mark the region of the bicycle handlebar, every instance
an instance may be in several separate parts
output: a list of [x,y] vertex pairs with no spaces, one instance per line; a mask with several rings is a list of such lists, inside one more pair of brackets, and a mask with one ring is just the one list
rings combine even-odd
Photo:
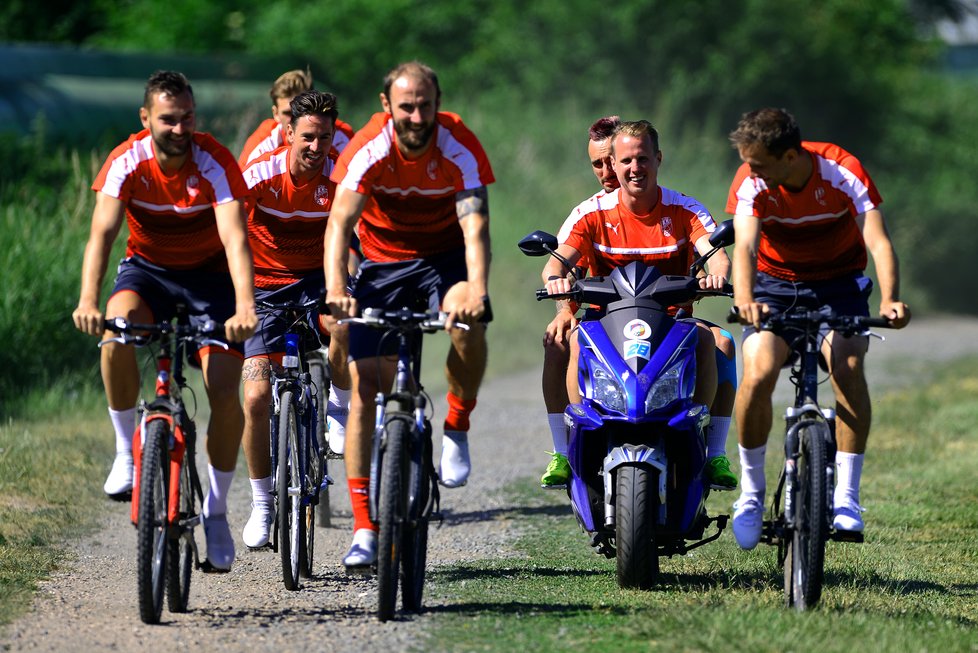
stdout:
[[[816,328],[823,325],[846,336],[850,336],[867,332],[870,328],[893,328],[889,319],[881,317],[838,315],[829,310],[813,311],[802,309],[796,309],[785,313],[771,314],[763,318],[761,322],[761,330],[768,330],[776,333],[789,328],[804,330],[812,327]],[[739,322],[737,307],[732,307],[725,320],[729,323],[735,323]]]
[[115,342],[123,344],[134,344],[138,346],[144,345],[150,341],[152,335],[163,334],[173,334],[179,339],[195,341],[202,345],[217,345],[229,350],[228,344],[222,340],[210,336],[223,336],[225,332],[225,324],[209,320],[201,324],[175,324],[171,322],[163,322],[148,324],[132,323],[121,317],[105,318],[103,325],[105,329],[122,334],[121,337],[106,339],[100,342],[99,346],[107,342]]
[[[360,317],[344,318],[338,321],[339,324],[357,324],[379,329],[412,330],[416,329],[428,333],[433,333],[444,329],[448,316],[448,312],[414,312],[407,308],[395,310],[387,310],[379,308],[365,308]],[[456,321],[455,327],[465,330],[469,330],[469,325]]]
[[312,308],[318,308],[322,302],[318,299],[311,299],[304,302],[287,302],[275,303],[264,301],[255,302],[257,307],[262,314],[274,311],[286,311],[291,310],[308,312]]

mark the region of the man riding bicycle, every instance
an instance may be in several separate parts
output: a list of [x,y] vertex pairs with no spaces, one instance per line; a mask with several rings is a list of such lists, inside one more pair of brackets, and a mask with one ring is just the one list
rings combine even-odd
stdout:
[[[864,275],[868,252],[872,255],[881,292],[879,315],[889,319],[894,328],[903,328],[911,318],[909,307],[899,300],[898,262],[879,205],[883,200],[857,158],[833,144],[803,141],[795,118],[784,109],[766,108],[745,114],[729,137],[743,162],[732,181],[726,210],[734,215],[736,238],[734,253],[735,304],[745,328],[742,349],[744,370],[736,405],[736,419],[739,426],[742,494],[734,505],[733,532],[740,547],[752,550],[761,538],[765,487],[764,462],[768,435],[772,425],[772,394],[780,371],[792,351],[783,338],[759,329],[762,317],[800,306],[815,310],[827,306],[839,314],[868,316],[872,281]],[[837,400],[837,467],[833,527],[839,531],[861,532],[864,528],[859,501],[859,486],[871,418],[871,405],[862,362],[868,349],[868,336],[844,337],[828,331],[822,345]]]
[[[329,178],[338,155],[332,146],[337,112],[336,98],[332,94],[307,90],[296,96],[289,105],[291,120],[286,126],[286,145],[258,157],[244,171],[244,178],[251,192],[248,230],[255,268],[256,300],[276,304],[316,300],[324,294],[323,257],[324,236],[336,185]],[[282,316],[270,315],[262,318],[257,331],[245,344],[245,361],[242,373],[245,399],[244,449],[249,469],[253,500],[251,516],[244,528],[243,539],[247,547],[256,548],[268,544],[270,527],[274,518],[269,437],[269,410],[272,390],[270,380],[272,364],[280,365],[285,352],[284,335],[289,326]],[[331,449],[342,452],[342,441],[334,436],[345,424],[350,392],[345,327],[337,327],[332,331],[329,352],[332,381],[327,406]]]
[[[112,151],[93,184],[97,197],[83,262],[80,299],[72,318],[79,331],[109,339],[116,335],[104,329],[104,316],[124,318],[132,323],[152,323],[173,318],[178,304],[184,304],[193,322],[211,319],[225,323],[227,340],[240,343],[254,332],[257,320],[254,309],[252,262],[242,205],[248,191],[232,154],[208,134],[195,132],[195,104],[191,85],[181,73],[160,71],[149,78],[139,116],[145,128]],[[239,343],[229,351],[212,346],[199,351],[211,411],[207,441],[210,487],[203,509],[208,562],[216,569],[229,570],[234,558],[234,546],[226,518],[227,496],[237,459],[243,420],[238,391],[242,359]],[[108,342],[101,349],[102,376],[116,437],[116,458],[104,488],[108,495],[121,496],[133,488],[132,440],[135,428],[139,387],[139,370],[133,345]],[[110,251],[125,218],[129,229],[126,258],[119,265],[117,279],[103,315],[99,307],[99,297]]]
[[[338,187],[327,229],[325,262],[328,300],[334,318],[353,316],[364,307],[401,308],[423,302],[424,308],[448,311],[447,325],[452,341],[446,367],[449,390],[439,477],[446,487],[464,486],[470,473],[468,442],[469,419],[485,369],[487,355],[484,322],[490,318],[487,289],[490,253],[487,185],[495,179],[480,143],[456,115],[439,111],[441,94],[436,74],[424,64],[409,61],[388,72],[380,98],[383,109],[360,130],[340,157],[332,177]],[[381,335],[366,327],[351,325],[349,337],[353,391],[348,422],[345,460],[354,518],[354,540],[343,562],[350,568],[369,566],[376,558],[376,530],[369,520],[367,491],[376,394],[390,387],[395,371],[395,340],[387,338],[381,351]],[[365,259],[350,297],[343,281],[349,241],[359,217],[359,234]],[[467,330],[452,328],[457,321],[469,325]]]

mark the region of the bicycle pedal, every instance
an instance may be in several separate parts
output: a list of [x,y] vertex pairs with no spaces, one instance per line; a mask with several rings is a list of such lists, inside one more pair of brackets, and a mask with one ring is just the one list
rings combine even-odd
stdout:
[[541,488],[547,490],[566,490],[568,486],[565,482],[564,484],[541,484]]
[[211,574],[225,574],[230,572],[232,568],[224,569],[218,568],[213,566],[208,560],[205,560],[199,565],[199,569],[204,573]]
[[710,484],[709,489],[719,491],[732,491],[738,488],[735,486],[723,486],[715,484]]
[[352,566],[344,565],[346,574],[348,576],[355,576],[368,577],[376,574],[376,564],[370,564],[366,565],[360,565]]
[[131,502],[132,498],[132,490],[128,490],[123,492],[115,494],[107,494],[106,496],[112,501],[121,503],[126,502]]
[[849,531],[833,530],[830,536],[832,540],[840,542],[855,543],[864,543],[865,540],[863,532],[859,531]]

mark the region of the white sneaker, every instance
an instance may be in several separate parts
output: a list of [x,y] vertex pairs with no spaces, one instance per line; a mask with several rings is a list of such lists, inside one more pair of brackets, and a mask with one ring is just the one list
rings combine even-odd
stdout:
[[116,455],[110,472],[103,486],[104,492],[111,497],[113,497],[124,494],[132,490],[133,486],[134,466],[131,452],[119,452]]
[[355,531],[352,544],[350,549],[343,558],[343,564],[348,568],[355,568],[368,567],[376,562],[377,556],[377,532],[366,528],[362,528]]
[[465,485],[471,470],[467,432],[445,432],[442,443],[443,447],[441,456],[439,473],[440,481],[445,487],[453,488]]
[[745,550],[750,550],[756,547],[761,538],[763,522],[763,507],[758,497],[742,495],[733,507],[735,511],[732,520],[732,528],[735,539],[740,547]]
[[251,515],[243,530],[242,535],[245,545],[250,548],[261,548],[267,546],[269,541],[271,526],[273,519],[273,507],[271,503],[261,502],[253,502]]
[[216,571],[229,571],[235,558],[235,549],[226,514],[216,514],[202,517],[205,535],[207,560]]
[[345,448],[345,426],[347,419],[348,411],[344,410],[342,412],[338,411],[328,412],[326,418],[328,445],[331,452],[338,455],[343,455]]
[[842,502],[834,507],[834,513],[833,528],[838,531],[861,532],[864,530],[864,523],[860,514],[866,510],[856,502],[851,500]]

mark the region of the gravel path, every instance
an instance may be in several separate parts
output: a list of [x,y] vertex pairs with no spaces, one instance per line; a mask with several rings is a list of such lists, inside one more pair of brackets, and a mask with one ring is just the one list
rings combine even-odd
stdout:
[[[303,649],[339,651],[402,651],[425,635],[426,616],[404,618],[382,625],[372,617],[376,602],[376,583],[370,578],[346,575],[339,561],[349,542],[351,521],[343,471],[334,463],[331,470],[341,490],[334,492],[334,528],[318,529],[316,548],[318,574],[296,593],[282,587],[279,557],[269,551],[251,552],[241,544],[240,533],[249,513],[250,494],[242,463],[233,488],[229,513],[239,555],[231,573],[222,575],[193,574],[190,613],[175,615],[164,611],[163,625],[151,627],[140,623],[135,601],[134,530],[128,522],[128,504],[106,503],[100,530],[72,546],[77,556],[42,586],[31,612],[7,628],[0,638],[0,649],[16,651],[133,651],[152,645],[219,651],[279,652]],[[466,488],[442,491],[444,527],[431,530],[429,565],[445,565],[463,560],[512,555],[514,506],[501,502],[498,490],[516,480],[537,476],[547,460],[543,452],[550,447],[539,390],[539,369],[494,380],[486,384],[473,418],[473,474]],[[886,343],[874,342],[867,366],[873,388],[906,386],[921,380],[932,367],[961,354],[978,352],[978,319],[920,319],[904,331],[886,333]],[[779,406],[789,395],[787,381],[781,380],[777,394]],[[439,425],[444,414],[444,402],[437,398],[434,424]],[[437,609],[440,603],[428,599],[425,606]]]

